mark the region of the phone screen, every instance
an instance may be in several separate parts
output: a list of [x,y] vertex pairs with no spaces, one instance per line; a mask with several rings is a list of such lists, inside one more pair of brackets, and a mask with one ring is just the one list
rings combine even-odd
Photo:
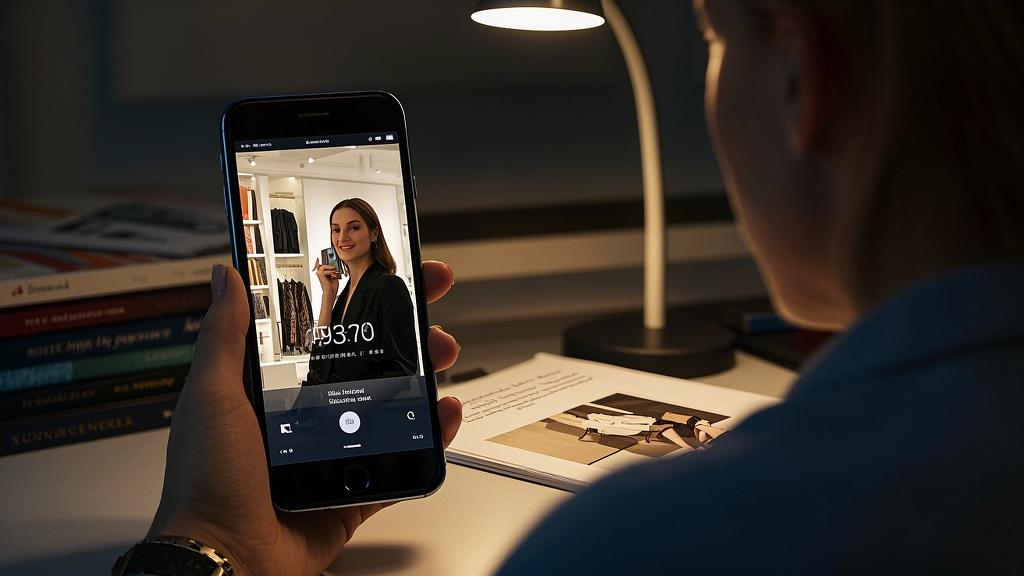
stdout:
[[277,466],[430,448],[434,442],[423,362],[424,348],[409,226],[415,212],[408,206],[400,131],[235,141],[234,147],[255,321],[270,465]]

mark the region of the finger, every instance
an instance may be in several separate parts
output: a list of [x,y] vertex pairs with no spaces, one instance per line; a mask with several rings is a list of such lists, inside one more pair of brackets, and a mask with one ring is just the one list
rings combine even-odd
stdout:
[[455,437],[460,427],[462,420],[462,404],[457,398],[451,397],[446,397],[438,400],[438,413],[443,445],[446,449]]
[[428,348],[431,360],[436,372],[450,368],[456,361],[459,355],[460,347],[455,338],[443,331],[440,326],[431,326],[428,336]]
[[245,286],[235,268],[216,265],[211,280],[212,302],[202,322],[195,346],[189,378],[189,388],[202,387],[204,394],[225,395],[229,398],[245,397],[241,383],[245,348],[245,339],[249,325],[249,309]]
[[320,266],[320,261],[318,257],[315,259],[315,263],[313,267],[313,270],[317,270]]
[[454,273],[450,266],[442,262],[434,261],[426,261],[422,263],[422,268],[426,298],[428,303],[433,303],[445,295],[454,284]]

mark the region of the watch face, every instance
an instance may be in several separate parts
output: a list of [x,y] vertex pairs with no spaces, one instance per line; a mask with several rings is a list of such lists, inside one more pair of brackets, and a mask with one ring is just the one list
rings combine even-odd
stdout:
[[173,574],[177,576],[231,576],[233,572],[227,560],[221,557],[213,549],[194,541],[183,539],[175,539],[175,543],[158,541],[140,542],[119,559],[113,572],[115,575],[128,576],[162,574]]

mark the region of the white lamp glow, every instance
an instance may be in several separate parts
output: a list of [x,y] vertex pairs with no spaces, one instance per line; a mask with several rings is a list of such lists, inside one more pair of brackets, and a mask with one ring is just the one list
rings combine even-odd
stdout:
[[600,16],[585,12],[559,8],[531,7],[510,7],[480,10],[473,13],[470,18],[478,23],[495,27],[534,31],[562,31],[588,29],[600,26],[606,21]]

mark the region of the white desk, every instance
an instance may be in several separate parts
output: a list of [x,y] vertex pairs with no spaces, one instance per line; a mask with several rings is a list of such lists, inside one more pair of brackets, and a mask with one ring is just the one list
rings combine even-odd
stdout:
[[[116,556],[145,534],[159,500],[163,476],[167,429],[148,432],[0,458],[0,573],[7,575],[107,574]],[[380,512],[361,527],[328,574],[487,574],[494,570],[530,527],[570,493],[450,464],[447,479],[441,490],[429,498],[402,503]],[[741,353],[736,369],[701,381],[755,392],[780,395],[788,388],[794,373]],[[557,337],[539,340],[506,338],[497,351],[490,346],[464,347],[461,367],[481,366],[492,370],[523,360],[537,350],[557,350]]]

